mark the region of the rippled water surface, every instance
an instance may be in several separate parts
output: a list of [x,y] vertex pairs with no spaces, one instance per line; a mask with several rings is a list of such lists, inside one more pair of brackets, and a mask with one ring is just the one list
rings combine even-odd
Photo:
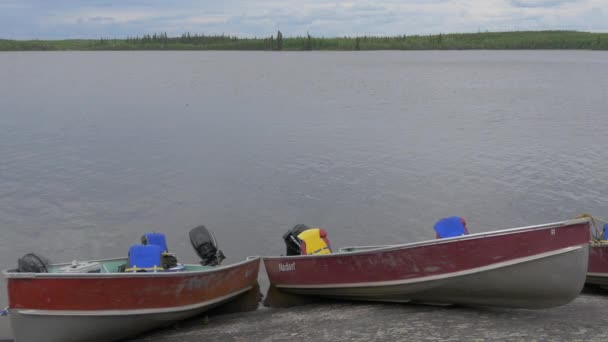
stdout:
[[[463,52],[350,52],[338,53],[200,52],[59,52],[0,53],[0,267],[13,267],[18,257],[33,250],[55,261],[122,256],[144,231],[166,231],[170,247],[183,261],[196,261],[186,236],[190,228],[203,223],[213,230],[230,262],[255,254],[269,255],[283,253],[282,232],[298,223],[325,227],[334,245],[390,243],[433,239],[432,224],[439,218],[451,215],[466,216],[470,231],[479,232],[561,220],[585,212],[608,216],[608,56],[607,52],[569,51],[471,51]],[[0,307],[7,302],[2,293]]]

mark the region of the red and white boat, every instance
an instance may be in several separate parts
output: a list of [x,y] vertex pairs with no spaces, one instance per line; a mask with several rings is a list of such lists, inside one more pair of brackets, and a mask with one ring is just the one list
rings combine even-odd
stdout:
[[604,219],[592,216],[588,214],[584,214],[579,217],[589,217],[592,230],[591,234],[593,238],[590,243],[590,249],[586,284],[601,287],[608,289],[608,222]]
[[604,240],[600,240],[598,241],[591,241],[590,246],[589,263],[586,281],[587,284],[608,288],[608,241]]
[[[200,264],[180,265],[170,270],[156,270],[144,272],[139,269],[131,272],[120,270],[130,263],[128,258],[91,261],[71,264],[44,265],[44,272],[26,272],[16,269],[3,271],[7,283],[9,302],[9,315],[14,336],[17,342],[39,341],[54,342],[79,341],[113,341],[125,338],[193,316],[230,300],[256,287],[260,261],[257,256],[229,266],[220,266],[214,244],[203,241],[197,250],[201,257],[211,257]],[[87,271],[69,271],[75,268]],[[205,262],[215,258],[217,262]]]
[[537,309],[558,306],[568,303],[578,295],[584,285],[589,255],[589,220],[585,218],[561,222],[446,238],[400,245],[357,247],[347,247],[334,254],[262,257],[272,287],[285,293],[343,299],[400,302],[413,302],[439,304],[455,304]]

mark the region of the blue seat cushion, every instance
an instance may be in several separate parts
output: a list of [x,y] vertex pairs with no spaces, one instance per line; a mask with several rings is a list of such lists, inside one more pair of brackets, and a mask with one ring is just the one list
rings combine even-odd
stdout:
[[444,218],[438,221],[434,226],[438,238],[445,238],[459,236],[467,234],[466,229],[462,222],[461,218],[457,216],[451,216],[453,217]]
[[160,246],[154,245],[131,245],[129,252],[129,268],[135,267],[140,268],[145,268],[162,267],[161,261],[161,257],[162,251]]

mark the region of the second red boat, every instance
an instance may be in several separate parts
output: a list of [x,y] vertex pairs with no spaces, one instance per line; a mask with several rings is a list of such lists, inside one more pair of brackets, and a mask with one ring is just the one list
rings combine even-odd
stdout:
[[559,222],[399,245],[354,247],[343,248],[334,254],[269,257],[264,257],[263,261],[272,286],[282,292],[303,295],[360,300],[457,304],[537,309],[563,305],[574,299],[580,292],[584,284],[588,263],[590,232],[588,218]]

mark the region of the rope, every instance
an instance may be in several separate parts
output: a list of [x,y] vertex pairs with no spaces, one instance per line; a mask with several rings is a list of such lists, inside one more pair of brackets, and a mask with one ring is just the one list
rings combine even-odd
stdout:
[[608,223],[608,221],[604,219],[592,216],[593,215],[587,214],[582,214],[575,217],[576,219],[581,218],[589,218],[592,225],[594,229],[593,240],[595,242],[599,242],[603,240],[602,237],[602,230],[598,227],[603,225],[598,225],[598,222],[604,223]]

